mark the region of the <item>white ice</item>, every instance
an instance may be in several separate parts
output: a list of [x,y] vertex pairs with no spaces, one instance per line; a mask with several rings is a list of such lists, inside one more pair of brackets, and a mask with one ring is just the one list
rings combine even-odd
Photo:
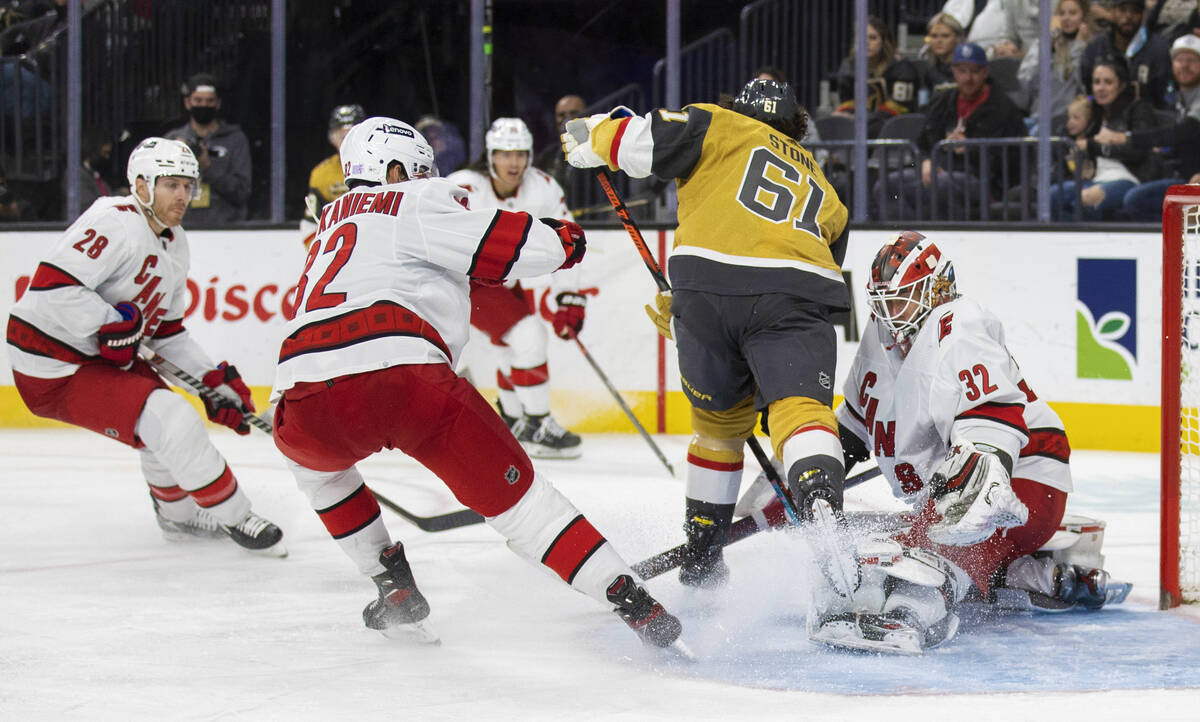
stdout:
[[[156,527],[134,452],[99,435],[69,430],[5,431],[0,442],[0,719],[359,720],[744,720],[790,719],[879,720],[1083,720],[1200,719],[1200,617],[1195,611],[1157,612],[1158,494],[1156,455],[1074,452],[1076,486],[1067,510],[1105,519],[1107,568],[1136,586],[1127,604],[1093,613],[1009,617],[976,623],[921,659],[840,654],[809,645],[803,630],[807,581],[802,551],[790,534],[759,534],[727,550],[734,575],[728,588],[712,596],[682,589],[671,573],[648,582],[648,588],[685,623],[685,638],[699,658],[689,664],[646,649],[611,612],[515,556],[487,526],[427,534],[384,510],[392,534],[403,541],[443,642],[439,647],[398,645],[363,627],[360,612],[375,588],[350,565],[296,489],[268,437],[213,434],[260,513],[283,526],[291,556],[283,560],[252,557],[228,542],[168,544]],[[632,563],[681,542],[682,480],[670,477],[637,435],[592,435],[582,459],[538,464]],[[362,465],[375,489],[418,514],[432,515],[460,508],[442,484],[406,457],[391,452]],[[887,506],[879,480],[849,495],[856,508]],[[686,438],[665,436],[657,439],[673,462],[681,466]]]

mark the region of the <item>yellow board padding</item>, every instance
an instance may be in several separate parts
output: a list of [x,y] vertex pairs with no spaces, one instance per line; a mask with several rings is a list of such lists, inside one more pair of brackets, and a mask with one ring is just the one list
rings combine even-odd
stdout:
[[[1059,402],[1050,402],[1064,423],[1072,448],[1157,453],[1160,449],[1160,410],[1158,406],[1138,406]],[[582,391],[554,390],[552,394],[552,413],[564,426],[581,433],[636,433],[635,429],[607,391]],[[63,427],[60,423],[37,417],[29,412],[13,386],[0,386],[0,428]],[[666,434],[691,434],[691,408],[684,394],[677,391],[667,393],[665,409]],[[652,391],[621,391],[622,397],[649,433],[657,431],[656,393]],[[270,388],[256,386],[251,388],[258,410],[266,409]],[[189,394],[188,398],[202,415],[204,407],[197,398]],[[495,399],[495,389],[481,389],[486,399]],[[834,407],[842,400],[835,398]]]

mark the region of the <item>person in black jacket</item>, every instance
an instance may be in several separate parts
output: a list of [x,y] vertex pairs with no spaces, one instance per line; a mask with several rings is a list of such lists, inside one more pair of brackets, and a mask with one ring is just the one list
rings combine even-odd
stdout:
[[[867,79],[868,137],[876,139],[884,123],[890,118],[917,110],[918,91],[922,83],[922,75],[918,64],[897,55],[896,43],[887,24],[878,16],[869,16],[867,32]],[[841,102],[834,114],[854,116],[855,59],[852,47],[851,53],[844,59],[834,77]]]
[[1166,107],[1165,92],[1170,76],[1169,42],[1163,37],[1149,31],[1142,25],[1146,3],[1142,0],[1117,0],[1112,11],[1113,21],[1110,31],[1093,39],[1084,50],[1080,63],[1080,77],[1085,88],[1090,88],[1094,66],[1100,58],[1111,56],[1124,56],[1127,60],[1136,96],[1149,101],[1156,107]]
[[[988,78],[988,61],[984,50],[976,43],[964,43],[955,48],[952,67],[956,83],[955,88],[936,92],[926,112],[927,120],[917,140],[917,146],[924,158],[918,171],[906,169],[888,174],[884,182],[876,185],[876,197],[881,199],[888,220],[900,218],[915,219],[923,206],[932,209],[928,217],[960,219],[968,217],[979,205],[982,194],[997,195],[1004,191],[1000,181],[1005,163],[1009,165],[1011,178],[1016,165],[1015,152],[998,147],[985,150],[963,146],[930,154],[939,142],[980,138],[1022,137],[1027,134],[1021,111],[1001,92],[994,90]],[[978,176],[984,152],[987,156],[989,172],[987,179]]]

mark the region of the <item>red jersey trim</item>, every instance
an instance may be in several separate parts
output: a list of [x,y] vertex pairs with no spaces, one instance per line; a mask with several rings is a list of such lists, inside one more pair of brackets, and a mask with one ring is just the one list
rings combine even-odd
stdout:
[[75,364],[83,364],[99,360],[100,356],[90,356],[47,334],[31,324],[14,315],[10,315],[7,330],[7,343],[27,353]]
[[351,495],[331,506],[317,511],[319,518],[334,539],[341,539],[355,534],[368,526],[381,516],[381,511],[377,501],[369,489],[363,483]]
[[83,286],[83,283],[64,270],[46,262],[41,262],[37,268],[28,288],[31,291],[42,291],[71,286]]
[[412,311],[393,302],[381,301],[370,306],[304,326],[285,339],[280,350],[279,363],[304,354],[336,349],[375,339],[396,336],[406,336],[422,338],[436,347],[450,360],[453,356],[435,328]]
[[976,419],[981,419],[994,422],[1015,429],[1028,436],[1029,432],[1023,417],[1024,404],[1005,404],[988,402],[967,410],[957,416],[955,420]]
[[627,117],[620,121],[614,135],[610,148],[610,165],[614,167],[618,166],[617,160],[620,146],[625,132],[631,118]]
[[487,280],[503,280],[511,269],[527,239],[533,220],[529,213],[498,210],[475,252],[468,273],[471,277]]
[[183,319],[175,319],[161,322],[152,335],[152,338],[162,339],[177,335],[184,332]]
[[1064,430],[1052,427],[1029,429],[1030,435],[1029,442],[1020,450],[1020,457],[1038,456],[1052,459],[1065,464],[1069,463],[1070,447],[1068,439]]

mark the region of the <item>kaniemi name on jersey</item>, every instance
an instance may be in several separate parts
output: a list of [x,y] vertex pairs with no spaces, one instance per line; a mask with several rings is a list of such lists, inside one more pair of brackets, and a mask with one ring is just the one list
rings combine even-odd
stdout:
[[345,194],[325,207],[321,214],[321,220],[318,233],[322,233],[330,226],[346,219],[347,217],[361,213],[375,213],[396,216],[398,212],[403,194],[401,191],[389,191],[378,193],[367,191],[359,191]]

